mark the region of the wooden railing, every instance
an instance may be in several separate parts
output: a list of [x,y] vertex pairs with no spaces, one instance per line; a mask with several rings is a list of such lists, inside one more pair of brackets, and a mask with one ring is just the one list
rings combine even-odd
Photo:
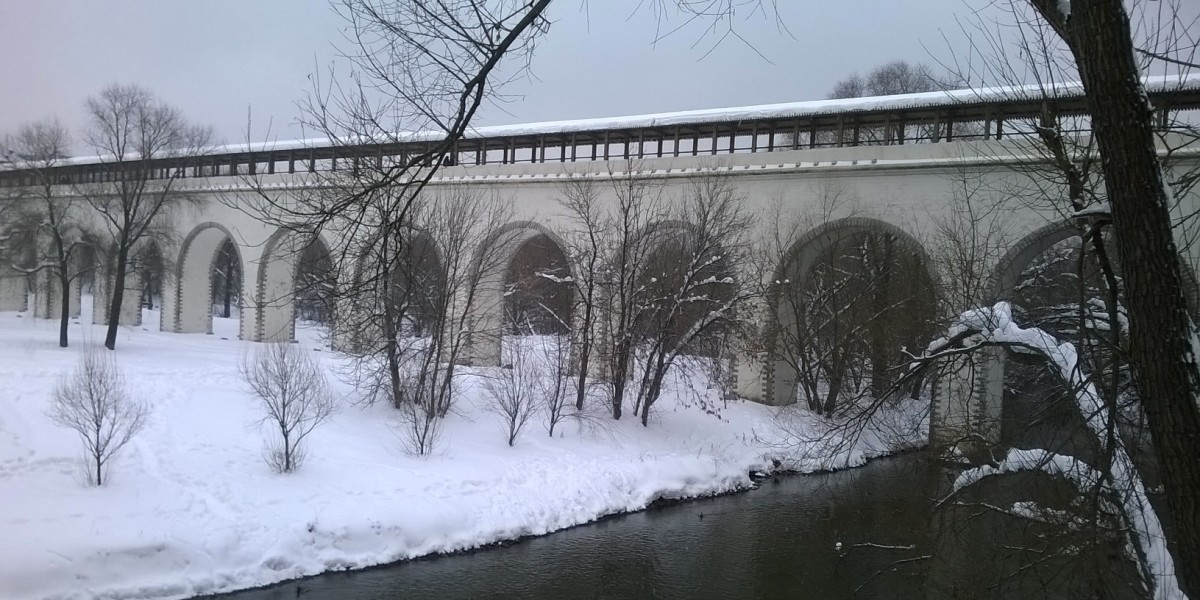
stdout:
[[[788,107],[762,118],[723,117],[711,110],[692,122],[676,117],[671,124],[630,127],[565,128],[560,124],[547,124],[543,127],[484,128],[462,139],[437,159],[444,165],[482,165],[594,161],[767,152],[808,148],[939,143],[966,140],[994,140],[1028,132],[1044,114],[1078,117],[1079,131],[1087,130],[1086,99],[1080,94],[1049,99],[1037,98],[917,103],[906,106],[833,111],[826,108],[785,114]],[[52,167],[35,170],[0,166],[0,187],[34,186],[44,176],[59,184],[96,184],[146,176],[152,179],[230,177],[356,169],[407,158],[427,154],[441,144],[435,138],[416,141],[392,140],[381,143],[350,144],[325,142],[273,147],[267,143],[252,149],[226,147],[195,156],[118,161],[98,159],[65,161]],[[1179,126],[1181,112],[1200,109],[1200,85],[1151,92],[1160,130]],[[505,130],[525,133],[503,135]]]

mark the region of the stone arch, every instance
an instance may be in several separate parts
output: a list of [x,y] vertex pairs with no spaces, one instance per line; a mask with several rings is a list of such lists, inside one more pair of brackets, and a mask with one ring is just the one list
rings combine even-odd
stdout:
[[[1004,426],[1006,380],[1011,359],[1007,352],[997,349],[987,349],[975,360],[970,377],[971,381],[969,403],[956,411],[960,416],[956,427],[952,425],[949,430],[959,435],[974,434],[991,443],[1001,443]],[[1061,220],[1048,223],[1024,236],[1005,253],[994,267],[987,284],[985,304],[990,305],[1003,300],[1013,302],[1023,273],[1035,260],[1061,243],[1081,236],[1080,225],[1072,220]],[[1181,261],[1186,297],[1191,313],[1195,316],[1200,305],[1200,289],[1197,285],[1195,274],[1185,261]],[[942,443],[953,440],[951,435],[939,435],[935,441]],[[931,423],[931,434],[944,423]],[[940,421],[946,421],[945,411],[941,412]]]
[[[1049,223],[1026,235],[1019,241],[1000,259],[989,277],[986,302],[991,303],[1005,299],[1010,296],[1025,268],[1039,256],[1063,241],[1080,235],[1079,228],[1068,219]],[[1186,300],[1193,316],[1200,314],[1200,286],[1195,273],[1185,260],[1181,256],[1180,264],[1184,280]]]
[[254,320],[250,340],[265,342],[289,342],[295,340],[296,296],[302,256],[309,245],[315,244],[325,249],[327,255],[329,246],[319,234],[307,234],[282,226],[267,240],[260,258],[254,282],[253,297]]
[[[359,247],[366,248],[345,263],[343,254],[338,254],[341,263],[335,275],[345,291],[335,299],[335,313],[330,324],[330,339],[335,348],[357,354],[383,338],[385,332],[379,294],[388,293],[392,308],[402,307],[399,336],[429,336],[432,326],[439,326],[439,322],[429,322],[445,297],[448,278],[442,252],[431,234],[420,229],[405,226],[399,234],[400,242],[386,246],[390,256],[377,253],[384,245],[383,233],[375,232]],[[372,265],[381,265],[387,259],[390,272],[372,269]],[[391,254],[393,247],[401,246],[399,254]],[[385,275],[391,277],[389,282],[378,281]]]
[[[232,233],[222,225],[214,222],[206,222],[198,225],[187,235],[181,246],[179,257],[175,266],[174,313],[172,317],[172,331],[178,333],[212,333],[212,272],[217,255],[226,239],[232,243],[237,257],[238,267],[244,270],[245,263],[242,257],[242,251]],[[244,318],[240,325],[240,338],[246,338]],[[244,304],[244,293],[240,302]]]
[[[382,271],[371,271],[372,265],[381,265],[384,260],[389,261],[391,279],[386,285],[393,308],[402,306],[404,311],[400,327],[409,331],[398,331],[397,335],[426,336],[429,328],[440,324],[428,320],[445,298],[448,278],[443,253],[432,235],[426,231],[406,226],[399,234],[400,242],[387,245],[388,253],[396,244],[401,247],[398,255],[384,256],[375,252],[384,247],[384,237],[377,231],[360,247],[365,249],[353,257],[350,269],[336,274],[351,291],[337,298],[336,314],[330,328],[334,347],[352,352],[358,352],[385,334],[378,304],[384,283],[376,280],[386,274]],[[411,297],[415,292],[421,297]]]
[[333,300],[329,295],[329,288],[336,282],[336,269],[332,252],[329,245],[320,234],[310,237],[308,242],[301,250],[297,267],[296,295],[294,311],[296,320],[304,319],[323,322],[327,327],[332,319],[334,306]]
[[[878,219],[856,216],[827,221],[804,233],[790,246],[773,273],[772,292],[768,298],[771,325],[768,329],[767,343],[769,350],[767,363],[763,365],[762,384],[762,398],[766,404],[780,405],[794,403],[797,393],[799,372],[795,360],[787,359],[784,346],[793,340],[787,336],[799,327],[795,311],[800,309],[800,301],[796,296],[807,282],[823,253],[835,248],[836,243],[847,236],[857,236],[874,233],[885,235],[887,240],[893,240],[910,252],[914,268],[919,271],[921,278],[908,278],[912,286],[927,286],[931,301],[922,305],[930,321],[937,316],[936,292],[939,288],[939,277],[925,248],[915,237],[900,227]],[[922,290],[918,287],[914,287],[914,295]]]
[[[639,267],[640,285],[651,290],[652,296],[676,289],[685,283],[687,277],[681,268],[697,251],[696,241],[700,233],[698,226],[692,222],[675,219],[666,219],[649,224],[635,235],[639,243],[647,244],[640,259],[644,264]],[[702,318],[701,312],[710,308],[703,304],[695,304],[668,315],[655,306],[650,307],[637,326],[640,331],[654,331],[668,347],[680,347],[682,354],[716,359],[725,348],[719,341],[719,335],[707,335],[702,339],[681,346],[683,335]],[[711,276],[718,279],[740,277],[728,262],[727,249],[721,248],[717,262],[704,266],[696,275],[699,281]],[[693,291],[718,301],[731,299],[730,288],[717,284],[696,285]],[[665,315],[669,322],[661,321]],[[710,328],[709,333],[717,333]]]
[[404,304],[408,307],[405,321],[410,329],[408,335],[423,337],[432,334],[433,328],[442,326],[438,319],[444,304],[455,302],[456,298],[447,298],[448,276],[445,254],[431,234],[420,230],[412,230],[401,250],[400,265],[392,280],[393,294],[402,295]]
[[[172,268],[163,244],[158,240],[147,236],[135,246],[130,267],[135,272],[137,285],[136,296],[139,316],[145,310],[160,311],[159,322],[153,325],[157,328],[162,329],[164,316],[161,302],[156,302],[155,298],[163,299],[167,292],[163,287]],[[127,289],[126,294],[132,291]]]
[[[510,265],[523,245],[542,236],[565,254],[566,245],[558,235],[545,225],[532,221],[526,220],[507,223],[486,236],[475,249],[472,261],[472,276],[478,277],[479,289],[473,310],[475,314],[475,326],[470,338],[470,360],[473,365],[494,366],[501,364],[501,341],[506,325],[506,319],[504,314],[507,277]],[[567,261],[567,268],[571,274],[576,271]]]
[[986,304],[991,304],[1009,296],[1015,288],[1024,269],[1038,257],[1060,242],[1080,235],[1078,228],[1069,221],[1059,221],[1047,224],[1028,234],[1011,247],[998,262],[988,279]]
[[504,266],[503,311],[505,333],[566,334],[571,326],[574,287],[571,283],[572,270],[564,246],[552,233],[540,232],[528,236],[514,246]]

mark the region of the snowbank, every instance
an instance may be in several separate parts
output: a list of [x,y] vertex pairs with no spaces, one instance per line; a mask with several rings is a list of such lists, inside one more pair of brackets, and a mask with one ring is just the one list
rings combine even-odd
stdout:
[[[597,433],[567,423],[560,437],[548,438],[538,418],[512,448],[507,447],[496,419],[482,410],[478,382],[466,377],[458,412],[447,419],[440,454],[424,459],[406,456],[387,425],[388,407],[346,408],[310,437],[311,456],[298,473],[278,476],[265,467],[255,411],[238,378],[236,365],[252,345],[236,340],[236,322],[217,321],[217,335],[179,335],[123,328],[118,344],[118,360],[132,390],[154,406],[149,426],[116,461],[109,485],[93,489],[82,484],[75,434],[52,426],[44,413],[51,386],[75,362],[80,348],[102,343],[101,327],[72,325],[72,349],[56,348],[56,323],[0,312],[0,520],[0,597],[15,600],[34,598],[176,598],[261,585],[336,569],[357,568],[559,530],[613,513],[640,510],[657,499],[708,495],[747,488],[751,469],[769,470],[774,459],[797,465],[803,449],[788,457],[774,437],[774,408],[734,401],[715,418],[673,396],[662,399],[649,429],[629,417]],[[861,445],[829,464],[857,464],[883,449]],[[309,333],[301,344],[332,368],[338,360]],[[342,383],[334,382],[339,394],[353,394]]]

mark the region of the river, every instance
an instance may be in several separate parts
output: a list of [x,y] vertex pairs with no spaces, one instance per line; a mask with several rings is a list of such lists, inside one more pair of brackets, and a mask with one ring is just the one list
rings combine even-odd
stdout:
[[873,461],[864,467],[825,474],[779,476],[761,481],[757,489],[738,494],[666,504],[540,537],[457,555],[426,558],[354,572],[339,572],[221,596],[225,600],[309,600],[443,598],[609,599],[614,598],[922,598],[1143,598],[1130,562],[1123,559],[1123,537],[1082,528],[1065,528],[1003,513],[1003,508],[1031,499],[1059,511],[1078,503],[1078,493],[1061,482],[1030,474],[990,478],[942,503],[958,470],[928,459],[924,452]]
[[924,560],[890,569],[894,562],[919,556],[916,550],[855,546],[862,543],[889,546],[922,545],[927,537],[934,476],[923,454],[914,454],[873,462],[864,467],[829,474],[767,478],[756,491],[665,505],[544,536],[466,554],[418,560],[356,572],[333,573],[221,597],[229,600],[451,598],[702,598],[847,597],[882,598],[924,597]]

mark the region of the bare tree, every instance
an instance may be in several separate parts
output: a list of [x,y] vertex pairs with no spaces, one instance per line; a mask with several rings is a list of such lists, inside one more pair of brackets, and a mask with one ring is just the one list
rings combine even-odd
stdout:
[[314,73],[314,88],[304,105],[305,123],[338,146],[361,148],[363,143],[378,144],[379,154],[343,161],[321,161],[312,177],[318,185],[284,196],[251,180],[260,200],[254,207],[232,201],[230,206],[253,211],[256,217],[305,236],[328,233],[331,278],[328,292],[334,341],[354,358],[348,373],[370,401],[384,398],[398,409],[395,428],[409,452],[425,455],[436,446],[441,421],[452,405],[456,365],[470,360],[467,350],[473,337],[500,336],[500,331],[482,331],[479,285],[497,267],[503,238],[483,249],[479,243],[506,222],[500,205],[461,189],[443,192],[426,187],[440,168],[456,161],[456,147],[483,100],[497,96],[506,78],[519,76],[537,41],[550,24],[543,14],[550,0],[484,2],[464,0],[434,3],[411,0],[340,0],[332,4],[346,23],[348,44],[342,50],[355,69],[345,80],[331,71],[326,78]]
[[[408,454],[416,456],[428,456],[436,450],[441,440],[443,421],[431,403],[413,402],[404,402],[397,406],[397,412],[389,418],[389,427],[400,442],[403,450]],[[419,383],[411,371],[406,371],[404,380],[400,383],[405,396],[415,397],[419,391]]]
[[744,208],[745,198],[736,193],[729,178],[710,176],[693,182],[675,205],[675,221],[684,224],[679,230],[659,232],[657,246],[650,255],[639,282],[647,293],[636,322],[642,333],[637,350],[640,378],[634,410],[639,411],[642,424],[647,425],[651,408],[661,395],[668,372],[685,356],[702,356],[718,362],[727,358],[730,335],[737,329],[741,311],[757,293],[757,286],[748,284],[738,276],[749,257],[750,219]]
[[[1119,415],[1116,404],[1132,374],[1134,404],[1143,403],[1150,432],[1179,542],[1176,564],[1181,572],[1181,587],[1192,594],[1200,593],[1200,521],[1195,501],[1200,465],[1195,458],[1200,449],[1200,407],[1176,398],[1195,398],[1200,381],[1188,311],[1176,242],[1193,243],[1196,239],[1195,214],[1171,215],[1190,187],[1193,173],[1165,169],[1178,148],[1195,140],[1195,128],[1175,118],[1157,120],[1143,93],[1141,76],[1153,72],[1179,76],[1191,68],[1198,47],[1177,1],[1133,3],[1128,11],[1122,2],[1057,2],[1038,0],[1015,0],[998,5],[1006,10],[1006,22],[978,24],[972,32],[982,48],[973,47],[969,59],[957,60],[954,68],[971,80],[991,79],[1005,85],[1026,84],[1045,100],[1043,114],[1028,124],[1014,123],[1013,131],[1030,139],[1028,149],[1043,156],[1042,166],[1029,168],[1030,196],[1041,199],[1043,206],[1077,222],[1083,246],[1074,253],[1079,292],[1077,331],[1082,365],[1096,377],[1109,415]],[[1087,116],[1063,116],[1056,113],[1054,98],[1073,81],[1081,81],[1090,106]],[[1103,281],[1096,287],[1082,278],[1088,263],[1097,264]],[[1107,450],[1098,457],[1101,469],[1115,458]],[[1115,416],[1109,436],[1118,436]],[[1013,46],[1022,60],[1011,60]],[[1122,272],[1119,265],[1138,265]],[[1095,132],[1089,136],[1075,135],[1080,131]],[[1154,123],[1167,125],[1155,132]]]
[[277,472],[288,473],[298,468],[307,455],[305,440],[319,426],[329,419],[336,411],[336,402],[327,384],[320,364],[294,344],[278,343],[261,346],[240,365],[240,373],[249,390],[258,400],[262,416],[258,424],[266,425],[279,434],[279,442],[268,446],[266,458],[269,466]]
[[187,202],[187,196],[178,193],[175,184],[183,169],[150,167],[149,160],[199,155],[212,139],[212,129],[189,124],[180,112],[137,85],[111,85],[87,100],[87,109],[91,122],[86,138],[108,170],[115,174],[112,182],[88,185],[79,191],[100,217],[111,239],[113,271],[105,346],[111,351],[115,346],[127,276],[135,249],[140,241],[154,236],[161,231],[164,219]]
[[894,95],[934,91],[944,89],[947,84],[934,75],[931,68],[921,63],[913,63],[903,60],[896,60],[875,68],[864,77],[856,73],[836,82],[829,95],[830,99],[837,99]]
[[483,383],[489,402],[487,406],[489,410],[499,416],[504,426],[507,443],[510,447],[514,445],[522,430],[532,416],[537,406],[536,396],[540,391],[539,380],[544,376],[536,354],[528,347],[524,339],[518,338],[513,340],[507,349],[508,356],[505,364],[500,367],[497,373],[485,376]]
[[1102,0],[1068,4],[1043,0],[1029,0],[1068,45],[1078,65],[1088,99],[1122,263],[1137,266],[1125,275],[1130,325],[1130,359],[1156,447],[1169,506],[1175,524],[1179,575],[1184,593],[1200,594],[1200,443],[1200,368],[1195,330],[1188,313],[1181,264],[1172,231],[1171,191],[1164,178],[1153,129],[1153,112],[1144,92],[1133,45],[1129,17],[1121,0]]
[[574,290],[573,321],[569,330],[574,340],[577,368],[575,379],[575,407],[577,411],[583,410],[588,387],[588,378],[595,352],[597,327],[599,318],[597,314],[603,263],[604,216],[599,201],[599,186],[594,177],[570,177],[562,187],[559,203],[566,214],[571,228],[566,236],[568,260],[576,269],[572,282]]
[[646,178],[639,175],[635,163],[629,162],[624,173],[609,177],[618,202],[605,217],[603,228],[608,232],[604,239],[602,294],[600,300],[604,346],[601,352],[605,362],[606,376],[605,386],[613,418],[622,418],[626,395],[637,350],[643,335],[641,314],[647,307],[646,269],[652,252],[658,247],[658,236],[665,231],[660,226],[668,217],[666,202],[659,188]]
[[108,475],[108,465],[117,453],[145,426],[150,410],[147,405],[130,397],[123,378],[113,358],[101,352],[90,351],[82,354],[78,366],[68,375],[64,376],[54,390],[48,415],[56,424],[76,431],[83,443],[87,459],[85,469],[90,485],[102,486]]
[[[921,63],[913,63],[903,60],[895,60],[876,67],[865,76],[854,73],[835,83],[828,97],[832,99],[844,99],[930,92],[949,89],[953,87],[951,78],[936,76],[931,67]],[[861,128],[858,133],[858,143],[865,145],[899,143],[902,136],[898,125],[875,128]],[[938,140],[945,132],[945,128],[934,125],[919,125],[917,139]],[[833,131],[819,132],[819,143],[836,145],[838,133]],[[961,136],[971,133],[963,129],[962,124],[956,124],[955,134]]]
[[[546,428],[549,436],[553,437],[557,426],[570,415],[567,408],[571,406],[572,393],[575,389],[571,377],[571,335],[548,335],[534,338],[531,350],[534,362],[538,368],[538,377],[535,382],[535,392],[546,415]],[[575,414],[579,414],[579,409],[575,408]]]
[[[56,191],[56,183],[50,170],[65,159],[70,146],[70,138],[66,129],[55,119],[24,125],[12,140],[14,158],[35,177],[35,184],[29,193],[34,201],[21,204],[16,214],[5,219],[0,245],[9,258],[12,269],[33,277],[43,273],[48,279],[42,285],[43,302],[50,306],[49,296],[57,290],[60,313],[59,347],[68,347],[68,327],[71,316],[72,284],[90,271],[90,265],[82,265],[81,254],[85,246],[96,246],[96,237],[79,213],[84,208],[74,196]],[[58,287],[53,290],[50,281]]]

